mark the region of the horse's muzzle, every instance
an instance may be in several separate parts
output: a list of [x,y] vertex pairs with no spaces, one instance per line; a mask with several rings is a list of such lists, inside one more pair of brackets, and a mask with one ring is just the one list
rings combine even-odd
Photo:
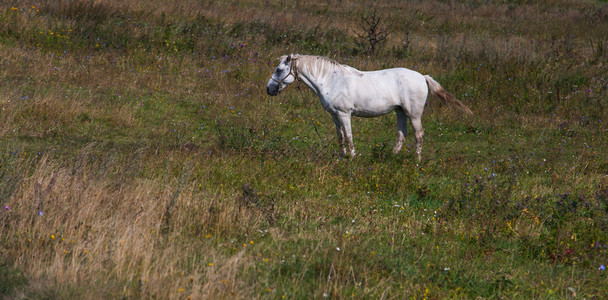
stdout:
[[274,87],[267,86],[267,91],[268,95],[273,96],[274,96],[278,95],[279,89],[278,87],[274,88]]

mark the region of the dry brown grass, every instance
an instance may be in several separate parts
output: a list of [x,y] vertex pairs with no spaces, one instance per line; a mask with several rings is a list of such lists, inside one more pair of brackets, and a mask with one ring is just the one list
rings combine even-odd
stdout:
[[[44,157],[7,203],[12,213],[2,215],[3,236],[10,239],[12,244],[7,255],[15,258],[15,266],[23,270],[36,285],[28,287],[27,295],[43,294],[51,290],[59,291],[79,286],[75,293],[81,298],[105,298],[120,295],[131,297],[159,297],[167,299],[178,299],[188,295],[195,298],[222,297],[242,297],[251,293],[250,283],[241,281],[236,275],[251,264],[250,258],[244,256],[245,249],[226,251],[210,248],[201,256],[191,256],[192,251],[200,253],[197,247],[203,247],[220,232],[248,231],[242,226],[253,226],[264,218],[260,213],[238,204],[237,199],[225,199],[210,191],[198,191],[194,183],[168,182],[159,187],[158,180],[139,179],[126,182],[117,182],[101,177],[84,164],[72,169],[57,165]],[[113,290],[115,284],[125,286],[125,291]],[[27,294],[16,293],[17,298]],[[99,284],[109,286],[100,289]],[[184,234],[192,236],[185,240]]]

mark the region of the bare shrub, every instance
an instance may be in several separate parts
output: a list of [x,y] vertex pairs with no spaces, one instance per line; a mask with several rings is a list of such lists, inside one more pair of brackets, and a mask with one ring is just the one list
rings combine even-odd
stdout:
[[360,19],[360,29],[362,32],[357,34],[359,38],[358,44],[364,51],[369,53],[374,54],[376,50],[387,38],[389,34],[388,30],[385,26],[382,21],[382,17],[378,11],[378,9],[374,7],[370,12],[365,12],[361,14]]

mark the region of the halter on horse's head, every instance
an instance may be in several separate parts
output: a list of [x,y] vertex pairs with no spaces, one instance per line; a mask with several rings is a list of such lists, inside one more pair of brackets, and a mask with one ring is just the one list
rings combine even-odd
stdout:
[[275,70],[273,74],[270,78],[267,85],[267,93],[272,96],[278,95],[280,91],[298,79],[298,72],[296,64],[297,57],[292,54],[290,55],[280,57],[281,62]]

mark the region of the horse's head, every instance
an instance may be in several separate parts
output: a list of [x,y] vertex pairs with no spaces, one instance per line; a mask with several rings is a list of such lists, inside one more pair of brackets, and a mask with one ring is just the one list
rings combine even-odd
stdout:
[[280,58],[280,63],[275,70],[272,76],[269,80],[267,86],[267,93],[272,96],[276,96],[283,89],[296,80],[296,76],[295,59],[293,54],[289,55],[285,55]]

